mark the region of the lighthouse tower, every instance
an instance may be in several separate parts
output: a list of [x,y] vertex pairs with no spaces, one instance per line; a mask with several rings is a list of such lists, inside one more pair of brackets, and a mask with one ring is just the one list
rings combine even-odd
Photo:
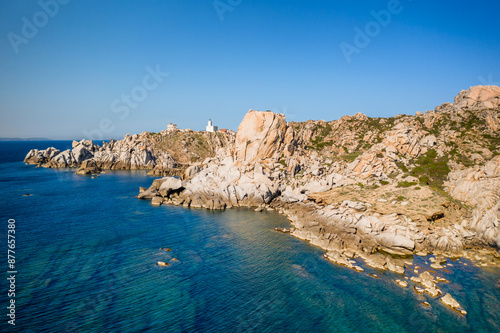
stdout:
[[206,127],[206,131],[209,132],[214,132],[218,131],[218,126],[213,126],[211,119],[209,119],[208,124]]

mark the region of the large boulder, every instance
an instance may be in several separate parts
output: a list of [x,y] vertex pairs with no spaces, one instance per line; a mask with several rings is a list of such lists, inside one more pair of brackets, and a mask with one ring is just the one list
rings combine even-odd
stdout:
[[500,107],[500,87],[491,85],[485,86],[480,85],[469,88],[471,89],[461,91],[455,98],[454,102],[454,106],[460,108],[466,108],[464,107],[482,109],[496,108]]
[[85,175],[90,175],[97,174],[101,172],[101,170],[98,166],[95,160],[91,159],[82,162],[79,168],[76,173],[76,174]]
[[468,227],[474,230],[490,245],[500,247],[500,155],[487,162],[484,166],[477,166],[463,170],[456,171],[449,174],[449,181],[447,184],[447,191],[456,199],[463,201],[474,208],[472,217],[468,222]]
[[491,208],[498,200],[500,193],[500,155],[487,162],[484,166],[478,166],[453,172],[449,174],[448,191],[454,198],[463,201],[472,206],[479,206],[485,209]]
[[74,156],[71,150],[68,149],[60,153],[53,158],[49,161],[47,166],[50,167],[58,168],[71,167],[76,166],[78,162],[77,161]]
[[72,148],[72,153],[76,161],[76,163],[81,163],[84,161],[93,157],[93,155],[87,148],[87,147],[82,144],[77,145],[73,150]]
[[415,242],[408,238],[401,235],[385,232],[376,236],[375,238],[378,243],[389,250],[394,250],[397,252],[402,251],[400,252],[408,253],[409,250],[410,254],[415,248]]
[[151,187],[150,188],[143,190],[141,189],[139,194],[137,197],[137,198],[142,199],[152,199],[158,196],[159,196],[158,190]]
[[50,147],[44,150],[33,149],[29,151],[24,160],[25,163],[34,164],[38,164],[45,163],[49,161],[60,153],[60,150],[57,149],[53,147]]
[[238,129],[236,137],[236,143],[235,150],[237,159],[252,164],[260,160],[274,157],[278,159],[281,155],[286,137],[292,140],[294,136],[289,132],[287,136],[287,127],[284,115],[270,112],[263,112],[250,110],[245,116]]
[[174,177],[165,177],[163,182],[159,188],[159,192],[163,197],[167,197],[171,195],[173,193],[182,191],[184,188],[183,182],[179,179]]
[[185,171],[182,177],[183,180],[189,180],[193,178],[197,173],[201,171],[201,168],[198,163],[193,165],[189,166]]
[[331,189],[331,185],[329,187],[327,181],[323,179],[319,181],[315,180],[308,182],[303,186],[300,187],[301,192],[306,193],[318,193],[325,192]]
[[394,152],[399,155],[409,158],[417,157],[425,153],[437,144],[437,138],[433,135],[429,135],[425,136],[426,133],[405,123],[399,123],[391,130],[387,132],[386,137],[381,143],[386,151]]
[[282,192],[282,200],[285,202],[291,203],[298,202],[302,202],[307,200],[307,195],[301,193],[299,189],[297,187],[294,191],[290,186],[287,186],[285,190],[285,191]]

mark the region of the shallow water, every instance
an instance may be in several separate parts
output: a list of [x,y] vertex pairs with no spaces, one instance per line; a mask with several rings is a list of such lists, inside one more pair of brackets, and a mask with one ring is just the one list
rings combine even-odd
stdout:
[[[286,219],[274,212],[257,213],[246,209],[235,209],[219,212],[168,206],[152,207],[149,202],[136,199],[139,186],[149,186],[152,180],[144,171],[109,171],[95,179],[77,175],[71,169],[53,170],[24,165],[21,161],[33,143],[0,143],[3,152],[0,170],[2,217],[1,246],[7,250],[7,218],[16,219],[16,329],[9,326],[5,315],[0,327],[2,331],[42,332],[135,332],[139,331],[170,332],[196,331],[209,332],[423,332],[500,331],[500,270],[482,269],[454,262],[448,272],[440,273],[453,283],[439,285],[444,292],[450,292],[469,313],[463,317],[428,296],[417,296],[411,287],[402,289],[392,281],[397,275],[363,266],[365,272],[379,275],[379,279],[338,266],[322,258],[323,251],[305,242],[272,230],[275,226],[288,227]],[[4,309],[8,302],[6,292],[1,292],[0,303]],[[169,267],[157,267],[157,261],[171,262]],[[432,304],[429,309],[420,303],[425,300]],[[9,289],[4,279],[3,291]],[[415,258],[417,264],[426,258]],[[159,248],[172,248],[168,253]],[[54,144],[68,145],[68,141]]]

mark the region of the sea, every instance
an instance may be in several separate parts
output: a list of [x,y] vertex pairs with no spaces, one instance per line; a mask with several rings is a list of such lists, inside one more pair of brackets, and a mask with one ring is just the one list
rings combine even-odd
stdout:
[[[140,186],[148,187],[154,178],[141,171],[107,171],[98,177],[75,175],[75,169],[49,169],[23,164],[23,159],[30,149],[53,146],[61,150],[71,148],[71,141],[0,142],[0,197],[1,209],[0,256],[2,280],[0,295],[0,332],[392,332],[500,332],[500,270],[496,268],[478,268],[465,259],[456,260],[438,274],[453,282],[439,285],[443,292],[449,292],[468,312],[465,317],[443,305],[438,298],[416,294],[412,287],[402,288],[393,282],[399,275],[374,269],[361,264],[366,272],[360,273],[324,260],[324,251],[292,236],[274,231],[274,227],[291,227],[286,218],[273,211],[256,212],[241,208],[222,211],[212,211],[164,205],[157,207],[136,198]],[[415,257],[415,263],[423,265],[429,258]],[[170,263],[168,267],[158,267],[158,261]]]

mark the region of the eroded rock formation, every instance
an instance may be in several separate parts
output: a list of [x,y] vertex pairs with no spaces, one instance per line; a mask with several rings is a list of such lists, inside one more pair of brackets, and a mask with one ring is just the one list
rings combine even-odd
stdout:
[[[198,151],[179,178],[169,177],[157,178],[149,188],[141,188],[138,198],[151,199],[154,206],[166,203],[196,208],[223,209],[239,206],[252,207],[256,210],[274,209],[287,216],[293,225],[289,231],[291,235],[308,241],[326,251],[325,257],[335,262],[358,271],[363,270],[355,260],[361,258],[368,266],[401,274],[408,274],[410,263],[391,256],[427,255],[431,253],[452,257],[471,257],[471,250],[481,249],[482,264],[494,264],[491,258],[500,256],[500,143],[499,139],[500,87],[478,86],[459,93],[453,103],[444,103],[432,111],[389,118],[371,118],[361,114],[346,116],[334,121],[309,121],[302,123],[287,123],[284,115],[250,110],[245,116],[235,137],[202,136],[174,133],[159,139],[144,134],[106,143],[101,148],[88,141],[75,142],[72,150],[60,152],[52,148],[43,151],[31,150],[24,161],[51,167],[82,166],[84,173],[98,169],[153,168],[153,174],[161,175],[164,169],[172,169],[181,157],[191,151]],[[416,269],[413,279],[425,288],[414,286],[417,292],[426,292],[435,297],[442,294],[436,283],[442,281]],[[463,310],[450,296],[445,296],[442,301],[455,309]],[[446,261],[436,259],[431,268],[439,270]],[[200,154],[200,147],[210,147]]]
[[[222,209],[238,206],[258,207],[267,206],[278,209],[289,217],[294,227],[290,234],[310,241],[328,251],[368,253],[384,252],[401,255],[431,252],[460,257],[468,248],[486,245],[498,248],[499,227],[498,222],[498,157],[486,162],[489,154],[482,154],[484,164],[468,170],[457,160],[449,160],[450,151],[462,147],[455,143],[457,135],[444,123],[443,119],[456,119],[465,124],[471,119],[491,132],[491,111],[498,115],[497,87],[484,87],[478,86],[459,94],[453,104],[444,104],[432,111],[414,116],[402,116],[390,121],[377,121],[374,125],[382,127],[381,133],[375,134],[361,124],[358,130],[347,125],[352,122],[374,122],[363,114],[343,117],[337,123],[307,122],[299,126],[295,123],[286,123],[284,115],[249,110],[239,127],[234,145],[219,150],[216,156],[188,168],[183,176],[182,191],[166,195],[155,191],[154,186],[143,193],[153,193],[167,203],[200,208]],[[374,135],[379,138],[351,160],[326,156],[321,153],[329,146],[327,137],[337,135],[343,130],[345,134],[339,141],[351,146],[362,137],[370,143]],[[383,188],[383,196],[377,199],[335,201],[335,197],[343,197],[334,189],[341,188],[360,194],[364,187]],[[446,185],[451,195],[462,202],[475,207],[473,211],[463,205],[450,202],[446,195],[430,186],[442,186],[451,169],[450,180]],[[487,115],[481,110],[471,116],[469,108],[493,106]],[[398,192],[407,187],[406,193],[390,200],[390,191]],[[349,152],[349,147],[336,152],[340,157]],[[488,150],[497,149],[493,141],[488,142]],[[424,201],[432,201],[430,208],[424,208]],[[437,124],[445,129],[441,132],[435,130]],[[415,190],[417,185],[425,187],[425,191]],[[161,181],[170,182],[167,177]]]
[[[188,131],[184,130],[172,133],[167,131],[157,134],[146,132],[141,134],[127,135],[122,140],[116,141],[103,142],[102,147],[95,144],[90,140],[73,141],[72,148],[61,152],[53,147],[42,150],[30,150],[23,161],[30,164],[37,164],[44,167],[53,168],[79,167],[78,174],[93,174],[105,169],[121,170],[126,169],[152,169],[150,174],[159,176],[173,174],[182,174],[183,168],[177,168],[186,162],[186,157],[192,159],[209,157],[215,155],[216,150],[235,141],[233,132],[219,133],[209,133]],[[183,152],[189,147],[193,148],[190,153]]]

